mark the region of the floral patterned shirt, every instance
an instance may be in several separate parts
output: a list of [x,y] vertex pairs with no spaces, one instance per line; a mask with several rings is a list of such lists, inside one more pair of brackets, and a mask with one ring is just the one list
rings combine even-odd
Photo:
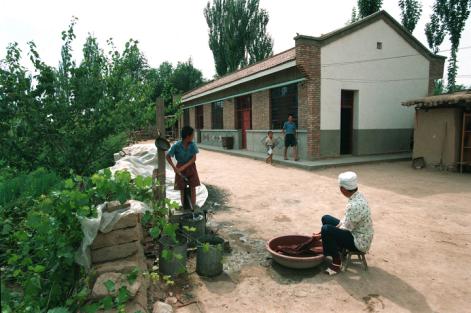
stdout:
[[352,234],[354,239],[354,243],[357,249],[363,252],[368,252],[371,245],[374,233],[370,210],[366,198],[359,192],[355,192],[348,201],[345,211],[345,215],[342,219],[339,226],[342,229],[349,230]]

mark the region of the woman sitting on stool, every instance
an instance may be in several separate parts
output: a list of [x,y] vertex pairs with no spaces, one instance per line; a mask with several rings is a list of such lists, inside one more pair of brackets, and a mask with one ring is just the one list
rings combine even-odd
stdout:
[[345,209],[345,216],[340,220],[329,215],[324,215],[321,220],[323,225],[320,234],[314,234],[314,237],[322,239],[324,255],[332,257],[332,262],[326,271],[327,274],[334,275],[340,272],[341,268],[341,259],[340,252],[343,248],[353,251],[360,251],[366,253],[370,248],[374,233],[373,228],[370,210],[368,203],[364,196],[358,191],[357,182],[357,175],[353,172],[344,172],[339,175],[338,179],[341,193],[349,199]]

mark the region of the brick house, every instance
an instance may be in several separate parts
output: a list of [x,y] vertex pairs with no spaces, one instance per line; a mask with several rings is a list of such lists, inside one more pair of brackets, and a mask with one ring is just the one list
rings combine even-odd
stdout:
[[[344,154],[363,155],[410,151],[414,113],[404,108],[398,110],[398,104],[405,100],[430,95],[434,87],[434,80],[442,78],[445,57],[433,54],[386,12],[381,11],[366,18],[330,33],[317,37],[298,35],[294,38],[294,47],[254,64],[222,77],[186,93],[181,97],[184,109],[179,125],[190,125],[197,129],[197,139],[201,144],[221,146],[221,137],[232,136],[235,140],[235,149],[245,149],[257,152],[265,151],[261,141],[269,129],[275,130],[275,137],[279,137],[280,130],[289,113],[294,114],[298,125],[298,142],[300,157],[304,159],[314,159],[339,156]],[[275,149],[275,154],[281,154],[281,145]]]

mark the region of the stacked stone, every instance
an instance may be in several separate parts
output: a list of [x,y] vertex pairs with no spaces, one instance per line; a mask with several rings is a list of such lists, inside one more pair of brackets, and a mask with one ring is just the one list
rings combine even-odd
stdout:
[[[134,313],[139,311],[146,313],[148,305],[147,298],[148,280],[143,277],[142,273],[147,270],[144,253],[143,244],[144,236],[139,214],[135,213],[130,213],[121,217],[115,224],[110,232],[106,233],[98,233],[91,247],[92,267],[97,276],[97,279],[93,287],[90,299],[94,301],[98,301],[107,296],[115,297],[122,286],[126,287],[130,295],[130,298],[126,305],[126,312]],[[107,204],[104,210],[108,212],[112,212],[119,209],[129,209],[129,204],[122,205],[117,201],[112,201]],[[140,271],[136,280],[131,284],[128,282],[127,275],[136,268]],[[106,288],[104,283],[110,280],[115,283],[114,291],[110,292]],[[106,313],[115,313],[116,309],[99,312]]]

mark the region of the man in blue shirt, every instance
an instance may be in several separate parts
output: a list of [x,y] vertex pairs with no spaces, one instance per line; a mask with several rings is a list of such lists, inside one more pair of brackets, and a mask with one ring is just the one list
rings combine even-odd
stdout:
[[[184,202],[184,191],[186,183],[181,175],[185,176],[188,180],[189,187],[191,188],[191,199],[193,207],[195,207],[196,201],[196,187],[200,185],[198,173],[196,167],[196,155],[199,151],[196,145],[193,141],[194,135],[194,129],[189,126],[184,126],[181,131],[181,140],[175,143],[169,150],[167,154],[166,159],[173,169],[175,173],[175,189],[180,190],[182,206]],[[177,162],[176,166],[173,162],[172,157],[176,157]]]
[[293,120],[293,115],[289,113],[288,117],[288,121],[285,122],[282,129],[282,132],[285,137],[284,159],[288,161],[287,152],[290,145],[293,149],[293,157],[295,161],[299,161],[297,150],[297,139],[296,137],[297,129],[296,125]]

